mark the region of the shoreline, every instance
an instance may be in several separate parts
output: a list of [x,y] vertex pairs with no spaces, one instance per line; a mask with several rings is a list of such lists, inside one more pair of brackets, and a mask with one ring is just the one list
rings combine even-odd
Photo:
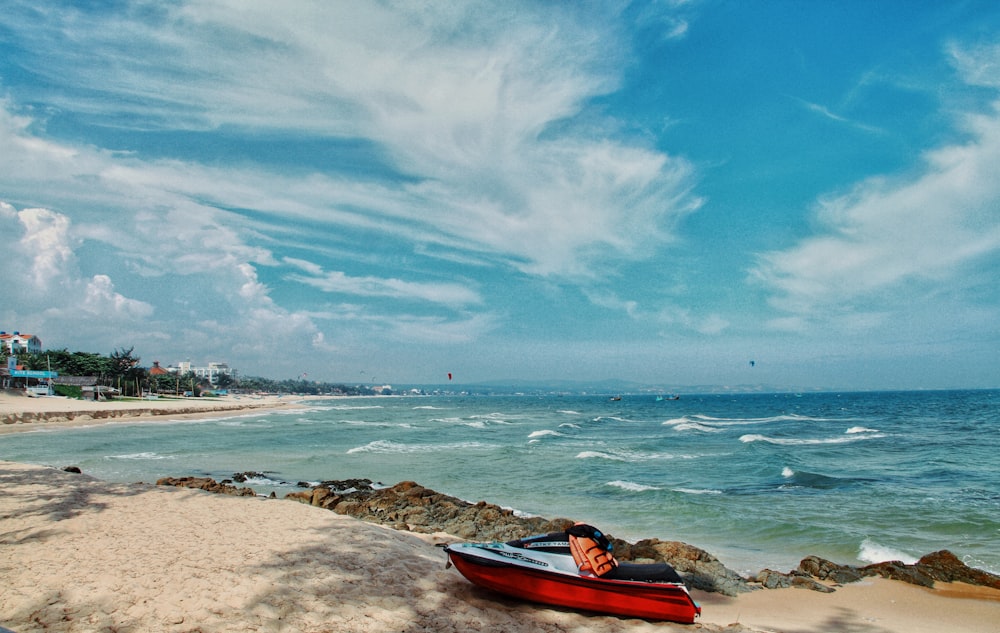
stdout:
[[993,632],[1000,617],[1000,591],[940,582],[933,590],[877,578],[838,587],[830,594],[792,588],[758,590],[735,598],[695,591],[704,613],[695,625],[666,624],[582,614],[504,598],[476,587],[446,565],[438,543],[462,540],[442,533],[422,534],[400,531],[287,500],[217,495],[189,489],[113,483],[45,467],[0,461],[0,572],[6,583],[0,598],[0,623],[20,633],[41,629],[71,632],[129,628],[152,631],[324,631],[333,629],[370,633],[409,630],[589,631],[607,633],[627,627],[636,633],[701,630],[719,632],[871,631],[881,633]]
[[159,398],[147,400],[130,399],[98,402],[57,397],[29,397],[0,391],[0,434],[42,430],[46,428],[57,428],[138,422],[167,417],[171,419],[196,419],[220,415],[239,415],[247,412],[291,408],[309,400],[332,398],[337,396],[224,396],[208,398]]

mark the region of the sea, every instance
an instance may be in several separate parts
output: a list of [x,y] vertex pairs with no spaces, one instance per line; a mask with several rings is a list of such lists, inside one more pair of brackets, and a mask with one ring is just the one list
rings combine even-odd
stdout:
[[606,395],[418,396],[338,398],[299,401],[291,408],[196,420],[161,419],[68,428],[45,428],[0,436],[0,459],[62,467],[73,464],[94,477],[117,482],[153,481],[164,476],[210,476],[220,480],[248,470],[264,474],[245,483],[262,495],[295,491],[299,483],[364,477],[386,486],[407,480],[470,501],[485,500],[524,514],[586,521],[619,538],[677,540],[701,547],[738,572],[751,575],[765,568],[789,572],[808,554],[853,565],[889,560],[913,562],[926,553],[948,548],[970,566],[1000,574],[1000,390],[682,395],[676,401],[648,395],[623,395],[619,401]]

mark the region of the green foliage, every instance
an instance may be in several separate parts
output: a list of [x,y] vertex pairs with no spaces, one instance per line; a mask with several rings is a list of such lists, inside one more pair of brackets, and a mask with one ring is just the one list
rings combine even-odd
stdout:
[[82,390],[80,386],[66,385],[57,385],[53,385],[53,390],[56,395],[77,399],[82,399]]
[[[215,386],[189,372],[183,375],[172,374],[150,375],[147,368],[139,367],[140,358],[134,355],[134,347],[116,349],[108,356],[87,352],[71,352],[66,349],[45,351],[41,353],[18,355],[18,364],[29,370],[52,370],[63,376],[96,376],[100,384],[120,389],[123,395],[139,395],[144,392],[167,394],[191,392],[198,396],[202,391],[221,389],[246,392],[289,393],[308,395],[376,395],[368,386],[289,379],[279,380],[260,377],[236,377],[229,375],[220,375]],[[78,387],[55,386],[60,395],[77,398],[82,396]],[[0,359],[5,364],[7,353],[2,353]]]

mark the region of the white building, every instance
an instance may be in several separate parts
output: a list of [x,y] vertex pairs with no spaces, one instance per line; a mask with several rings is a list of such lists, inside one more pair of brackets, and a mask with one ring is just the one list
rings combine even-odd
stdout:
[[0,331],[0,348],[5,349],[12,355],[20,353],[40,353],[42,349],[41,341],[37,336],[29,334],[23,334],[17,331],[10,333],[4,331]]
[[218,379],[220,375],[235,376],[235,370],[229,367],[227,363],[215,362],[211,362],[206,366],[201,367],[195,366],[189,361],[184,361],[175,366],[169,366],[165,369],[171,373],[183,374],[192,373],[197,377],[207,379],[210,383],[214,385],[218,383]]

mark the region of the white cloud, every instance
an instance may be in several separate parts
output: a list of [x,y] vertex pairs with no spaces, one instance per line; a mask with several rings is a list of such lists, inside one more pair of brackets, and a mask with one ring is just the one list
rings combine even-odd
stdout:
[[114,286],[110,278],[106,275],[95,275],[86,285],[82,309],[100,318],[115,321],[122,317],[129,319],[141,319],[151,316],[155,310],[150,304],[125,297],[114,291]]
[[481,298],[477,292],[460,284],[411,282],[395,278],[381,278],[373,276],[351,276],[339,271],[330,271],[317,276],[289,275],[286,279],[309,285],[331,293],[343,293],[357,296],[378,297],[390,297],[398,299],[412,299],[450,306],[458,306],[481,303]]
[[70,219],[64,215],[45,209],[34,208],[21,210],[17,215],[25,231],[17,247],[19,255],[31,261],[30,272],[31,276],[28,284],[36,293],[48,290],[52,281],[65,275],[67,266],[72,259],[72,250],[69,233]]
[[[963,144],[943,147],[927,153],[921,173],[908,179],[871,178],[857,185],[851,192],[821,201],[816,215],[822,231],[789,249],[762,254],[750,275],[774,293],[770,302],[777,308],[806,319],[837,313],[856,325],[882,322],[878,314],[883,307],[916,298],[913,293],[923,286],[924,293],[941,284],[962,286],[964,272],[987,256],[1000,252],[1000,180],[996,176],[996,167],[1000,162],[1000,101],[989,113],[967,116],[962,120],[969,139]],[[801,321],[777,320],[774,326],[786,328]],[[868,312],[866,316],[851,313]]]
[[[610,259],[642,259],[670,240],[674,224],[701,204],[689,194],[695,170],[686,161],[621,141],[597,140],[571,123],[591,99],[615,89],[625,46],[609,20],[580,21],[569,8],[452,3],[416,7],[367,3],[330,4],[217,2],[159,6],[152,21],[148,13],[49,11],[47,21],[27,20],[19,28],[32,33],[41,72],[79,88],[47,96],[68,110],[133,121],[137,127],[263,129],[364,139],[375,143],[414,186],[378,186],[323,176],[295,179],[243,169],[206,169],[200,165],[113,160],[104,154],[78,156],[55,172],[96,175],[101,184],[172,208],[183,198],[274,214],[321,217],[327,225],[367,226],[407,235],[417,244],[438,244],[458,252],[485,253],[530,274],[586,277],[597,274]],[[662,21],[679,7],[671,4],[656,11]],[[71,22],[75,38],[67,43],[62,33]],[[49,58],[46,48],[58,47],[62,54]],[[96,50],[108,64],[92,64]]]

